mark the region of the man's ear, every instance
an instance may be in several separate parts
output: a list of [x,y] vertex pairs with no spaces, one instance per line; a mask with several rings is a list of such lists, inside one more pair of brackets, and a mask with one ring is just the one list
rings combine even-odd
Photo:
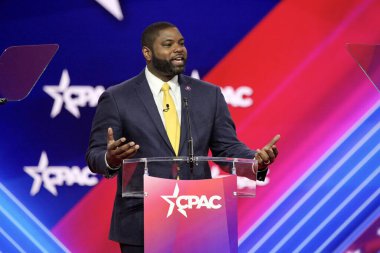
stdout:
[[144,57],[147,62],[150,62],[152,58],[152,52],[148,47],[144,46],[143,45],[142,52]]

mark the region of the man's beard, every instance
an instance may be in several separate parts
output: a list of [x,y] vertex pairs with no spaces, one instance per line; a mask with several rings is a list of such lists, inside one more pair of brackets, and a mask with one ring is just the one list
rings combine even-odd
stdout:
[[153,52],[152,59],[152,64],[155,69],[164,74],[167,75],[174,76],[183,73],[185,69],[186,59],[184,61],[184,65],[182,66],[176,66],[171,63],[171,61],[163,60],[156,57]]

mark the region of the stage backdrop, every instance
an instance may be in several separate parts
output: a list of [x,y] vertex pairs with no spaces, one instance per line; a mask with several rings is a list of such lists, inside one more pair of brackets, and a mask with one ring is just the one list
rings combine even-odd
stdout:
[[28,97],[20,102],[12,102],[0,107],[0,252],[118,252],[118,246],[107,239],[108,229],[116,182],[90,173],[84,159],[92,120],[99,95],[108,87],[128,79],[142,71],[144,66],[140,43],[141,31],[150,23],[163,20],[172,22],[178,26],[185,38],[189,56],[186,74],[214,83],[222,88],[236,124],[239,138],[254,149],[261,147],[277,133],[281,133],[280,154],[275,165],[271,166],[267,180],[259,185],[256,199],[239,200],[239,252],[277,252],[350,251],[373,252],[380,249],[379,229],[380,225],[380,95],[347,51],[345,43],[380,44],[380,0],[329,0],[307,1],[296,0],[182,1],[81,0],[61,1],[6,1],[0,1],[0,51],[15,45],[57,43],[60,47],[56,55]]

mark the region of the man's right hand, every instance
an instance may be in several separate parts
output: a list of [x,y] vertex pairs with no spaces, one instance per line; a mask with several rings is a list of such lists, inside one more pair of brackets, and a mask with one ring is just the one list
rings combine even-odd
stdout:
[[107,148],[106,159],[109,166],[113,168],[117,168],[120,167],[123,159],[127,159],[133,157],[136,153],[139,148],[139,145],[135,144],[133,141],[126,143],[126,138],[123,137],[115,141],[114,139],[113,132],[112,128],[108,128],[107,143]]

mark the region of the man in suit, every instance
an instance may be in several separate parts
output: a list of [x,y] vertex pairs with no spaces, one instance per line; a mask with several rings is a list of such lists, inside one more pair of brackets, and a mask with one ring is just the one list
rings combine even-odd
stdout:
[[[92,172],[103,174],[107,178],[117,175],[117,191],[115,199],[109,238],[120,243],[122,252],[143,252],[143,199],[133,198],[121,198],[121,186],[122,180],[120,167],[123,159],[149,157],[162,157],[185,156],[189,153],[187,142],[189,136],[186,118],[186,111],[190,114],[195,156],[207,156],[210,149],[213,156],[226,157],[253,158],[258,160],[259,168],[258,179],[264,180],[269,163],[273,163],[278,153],[275,143],[279,140],[279,135],[275,136],[264,148],[253,151],[237,139],[235,128],[226,103],[219,87],[184,75],[183,74],[187,58],[187,51],[184,43],[184,39],[177,27],[167,22],[158,22],[147,27],[144,31],[142,37],[142,52],[147,64],[146,68],[138,75],[120,84],[109,88],[101,95],[93,122],[89,146],[86,156],[87,162]],[[210,178],[209,167],[197,172],[197,178]],[[187,179],[191,177],[190,172],[185,170],[178,174],[179,179]],[[137,184],[142,184],[142,172],[136,172],[133,178]],[[154,172],[159,176],[168,177],[158,170]],[[188,107],[184,107],[184,99]],[[167,116],[170,111],[172,117]]]

